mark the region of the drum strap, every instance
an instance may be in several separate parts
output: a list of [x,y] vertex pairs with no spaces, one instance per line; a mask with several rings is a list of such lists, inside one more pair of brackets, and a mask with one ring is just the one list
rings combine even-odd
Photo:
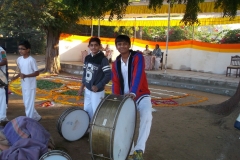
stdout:
[[1,72],[6,76],[6,75],[0,67]]
[[[5,83],[4,83],[0,78],[0,87],[4,87],[8,85]],[[6,78],[6,74],[3,72],[1,68],[0,69],[0,70],[4,75]]]

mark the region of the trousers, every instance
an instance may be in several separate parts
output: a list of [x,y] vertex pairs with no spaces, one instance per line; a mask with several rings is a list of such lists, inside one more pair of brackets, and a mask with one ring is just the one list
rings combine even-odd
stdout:
[[5,89],[0,87],[0,121],[5,120],[7,118],[6,113],[7,107],[6,100],[6,96]]
[[137,111],[139,112],[140,116],[139,134],[138,137],[137,142],[135,147],[133,142],[133,144],[130,153],[131,156],[135,150],[142,150],[144,152],[145,150],[146,142],[149,136],[152,123],[152,108],[151,97],[145,97],[138,103],[136,103]]
[[104,90],[99,92],[93,92],[89,90],[86,88],[85,87],[84,96],[84,109],[88,114],[90,118],[91,121],[97,108],[99,104],[104,97],[105,96],[105,92]]
[[25,112],[26,116],[27,117],[37,120],[37,121],[41,119],[41,117],[38,113],[35,108],[35,103],[36,89],[22,89],[23,100],[25,108]]

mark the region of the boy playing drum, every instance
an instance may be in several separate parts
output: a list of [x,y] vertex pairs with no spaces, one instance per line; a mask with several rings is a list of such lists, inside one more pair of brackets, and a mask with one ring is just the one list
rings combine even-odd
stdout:
[[119,35],[115,40],[115,44],[117,49],[120,53],[116,60],[112,65],[112,90],[113,94],[124,95],[134,99],[136,103],[137,109],[140,113],[140,123],[139,134],[136,146],[134,148],[134,143],[128,160],[143,160],[143,154],[145,149],[145,145],[149,135],[152,122],[152,106],[151,102],[150,93],[145,72],[145,66],[144,59],[143,55],[135,51],[129,50],[131,45],[130,38],[125,35]]

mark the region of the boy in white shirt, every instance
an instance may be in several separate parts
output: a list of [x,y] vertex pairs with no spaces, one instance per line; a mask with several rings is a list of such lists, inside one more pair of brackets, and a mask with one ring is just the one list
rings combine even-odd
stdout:
[[39,74],[39,73],[36,61],[33,57],[29,55],[31,47],[30,43],[28,41],[24,41],[20,43],[18,48],[19,52],[22,56],[17,59],[17,64],[19,68],[20,72],[18,75],[13,78],[14,79],[21,77],[21,81],[23,100],[25,108],[25,112],[27,117],[34,119],[37,121],[41,121],[41,117],[36,110],[34,106],[35,106],[36,86],[36,76],[40,75]]

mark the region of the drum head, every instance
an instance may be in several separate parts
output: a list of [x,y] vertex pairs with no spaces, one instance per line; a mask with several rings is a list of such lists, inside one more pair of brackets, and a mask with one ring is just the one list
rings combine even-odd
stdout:
[[46,153],[42,156],[41,157],[39,160],[72,160],[70,156],[66,153],[62,151],[58,150],[53,150],[51,151],[50,151]]
[[129,153],[132,146],[133,139],[135,130],[136,120],[136,109],[134,101],[130,98],[128,98],[122,105],[122,107],[117,119],[117,121],[115,127],[114,137],[113,144],[113,159],[116,160],[121,160],[126,159]]
[[86,111],[82,110],[83,109],[76,107],[72,107],[74,108],[68,109],[60,116],[60,117],[58,121],[58,127],[57,127],[59,131],[64,138],[69,141],[75,141],[81,138],[86,132],[89,126],[89,117]]

